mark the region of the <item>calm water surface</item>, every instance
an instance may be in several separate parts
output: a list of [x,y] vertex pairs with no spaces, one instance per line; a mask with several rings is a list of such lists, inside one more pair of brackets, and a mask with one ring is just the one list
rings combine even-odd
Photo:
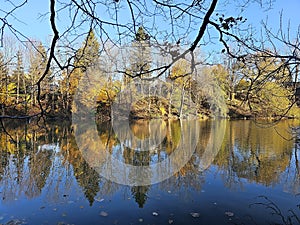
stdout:
[[[299,167],[300,147],[292,137],[291,127],[300,125],[300,121],[282,121],[274,127],[264,128],[251,121],[222,121],[159,121],[152,123],[148,121],[136,121],[127,126],[119,125],[119,129],[116,133],[110,123],[97,125],[97,134],[104,146],[94,144],[92,136],[88,129],[84,129],[78,134],[76,128],[65,124],[48,124],[41,126],[34,124],[7,124],[7,132],[0,133],[0,224],[167,224],[300,224],[300,180]],[[190,123],[199,126],[200,132],[194,152],[189,161],[173,176],[162,182],[144,186],[127,186],[115,183],[101,176],[99,169],[106,167],[104,153],[112,155],[122,162],[136,166],[143,165],[153,165],[168,158],[182,142],[182,134],[186,134],[185,125]],[[148,138],[154,130],[163,130],[154,139],[161,142],[153,151],[135,151],[137,143],[132,140],[132,135],[141,140]],[[93,146],[87,151],[79,149],[77,142],[84,140],[87,146]]]

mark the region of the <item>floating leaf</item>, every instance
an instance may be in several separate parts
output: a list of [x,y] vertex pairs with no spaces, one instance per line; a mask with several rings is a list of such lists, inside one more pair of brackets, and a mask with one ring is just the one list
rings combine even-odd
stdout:
[[152,215],[154,216],[158,216],[159,214],[157,212],[153,212]]
[[95,201],[100,202],[104,201],[104,199],[102,198],[97,198],[95,197],[94,199]]
[[108,216],[108,213],[104,211],[102,211],[101,210],[100,215],[104,217]]
[[60,221],[60,223],[59,221],[57,225],[66,225],[66,223],[62,221]]
[[229,217],[231,217],[235,215],[233,214],[235,213],[229,211],[225,212],[225,215]]
[[5,224],[7,225],[18,225],[22,224],[22,221],[21,221],[17,219],[12,219],[14,220],[10,220],[10,221]]
[[192,217],[196,218],[200,217],[200,214],[195,212],[191,212],[193,213],[190,213]]

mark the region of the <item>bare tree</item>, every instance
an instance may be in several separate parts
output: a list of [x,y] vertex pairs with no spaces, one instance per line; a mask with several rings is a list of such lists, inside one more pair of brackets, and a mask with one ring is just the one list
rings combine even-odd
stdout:
[[[170,69],[173,64],[182,58],[191,55],[191,66],[195,65],[193,54],[196,48],[213,43],[215,41],[212,34],[217,31],[219,41],[224,47],[223,53],[243,63],[246,67],[248,62],[252,62],[254,56],[261,59],[282,60],[266,79],[270,79],[278,70],[287,72],[294,82],[298,82],[299,48],[299,31],[293,39],[289,34],[289,27],[286,33],[281,26],[278,33],[273,33],[267,23],[263,24],[263,33],[261,41],[250,29],[246,32],[238,27],[247,21],[240,14],[235,17],[222,12],[226,4],[232,4],[232,1],[210,0],[196,0],[184,1],[176,0],[162,1],[156,0],[148,1],[144,0],[138,1],[126,0],[102,0],[98,1],[78,0],[61,1],[49,0],[49,11],[41,15],[50,21],[50,26],[53,33],[47,53],[47,62],[44,71],[35,83],[37,90],[37,100],[40,110],[40,116],[45,113],[41,100],[41,84],[49,74],[50,67],[54,66],[60,70],[72,70],[74,66],[74,59],[79,45],[91,29],[95,30],[102,47],[101,51],[106,51],[105,47],[108,42],[116,46],[121,46],[128,43],[135,38],[138,32],[138,27],[143,26],[153,44],[161,45],[167,41],[188,47],[169,62],[147,71],[148,74],[154,72],[157,78]],[[15,27],[13,21],[23,19],[17,17],[18,10],[28,4],[26,0],[17,5],[8,0],[8,10],[1,10],[0,23],[0,39],[3,44],[5,32],[10,32],[22,43],[32,43],[31,39],[24,34]],[[274,0],[239,0],[235,5],[242,11],[251,4],[258,4],[265,9],[271,8]],[[277,43],[283,44],[287,51],[283,52],[277,47]],[[61,58],[62,52],[58,53],[62,48],[66,56]],[[130,76],[140,76],[143,74],[125,74]],[[63,26],[59,26],[60,20],[64,20]],[[247,92],[254,91],[251,85]]]

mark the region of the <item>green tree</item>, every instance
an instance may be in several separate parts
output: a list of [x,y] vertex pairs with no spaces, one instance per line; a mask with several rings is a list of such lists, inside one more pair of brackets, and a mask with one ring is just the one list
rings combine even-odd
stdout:
[[151,74],[147,72],[150,70],[151,66],[151,62],[150,41],[150,37],[146,32],[142,26],[140,26],[137,32],[134,40],[132,44],[131,67],[132,73],[132,74],[135,78],[135,76],[140,77],[142,78],[151,76]]
[[[130,60],[130,76],[135,77],[142,78],[146,78],[151,76],[151,73],[147,72],[151,69],[151,63],[152,59],[151,58],[150,37],[142,26],[141,25],[138,29],[134,39],[131,45]],[[144,88],[143,82],[142,81],[139,88]],[[140,82],[140,79],[136,80]]]
[[99,51],[100,47],[100,43],[97,39],[93,30],[90,30],[84,42],[83,42],[82,46],[77,52],[75,57],[75,61],[74,63],[75,67],[80,67],[83,72],[87,70],[89,68],[95,68],[99,66],[100,55]]
[[98,68],[100,64],[100,56],[99,51],[100,45],[95,35],[93,30],[90,30],[84,42],[83,42],[82,46],[76,53],[74,63],[75,68],[72,70],[70,74],[66,74],[65,80],[66,79],[70,80],[69,81],[69,93],[72,101],[72,98],[76,91],[79,84],[80,79],[83,77],[84,73],[88,70],[90,71],[98,69]]
[[139,208],[143,208],[143,207],[146,202],[147,198],[148,198],[147,193],[149,190],[150,186],[134,186],[131,188],[131,192],[136,202],[137,204],[138,202]]

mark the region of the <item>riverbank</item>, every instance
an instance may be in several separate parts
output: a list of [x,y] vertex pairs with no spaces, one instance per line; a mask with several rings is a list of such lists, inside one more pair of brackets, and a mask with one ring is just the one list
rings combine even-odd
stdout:
[[[287,111],[273,112],[265,107],[258,104],[254,105],[248,105],[241,101],[230,101],[226,102],[227,109],[225,111],[226,113],[216,115],[212,113],[208,106],[199,107],[198,110],[192,109],[184,111],[188,113],[181,113],[179,109],[169,105],[167,101],[153,97],[150,99],[142,99],[132,106],[129,116],[129,120],[150,119],[183,119],[187,118],[192,119],[199,119],[204,120],[219,117],[217,118],[238,119],[251,119],[255,120],[260,119],[268,120],[289,119],[300,119],[300,109],[296,104]],[[53,121],[57,120],[60,121],[72,121],[72,109],[67,110],[61,109],[52,110],[52,109],[45,110],[42,114],[39,107],[35,106],[28,109],[26,111],[13,108],[2,110],[2,118],[9,117],[7,118],[23,119],[31,119],[34,117],[38,117],[43,114],[43,116],[46,120]],[[94,114],[96,122],[103,122],[111,120],[111,105],[107,104],[99,104]],[[114,112],[114,116],[119,118],[124,116],[122,111],[118,112]],[[81,107],[80,112],[84,114],[89,112],[89,110]],[[120,110],[125,107],[119,106]],[[78,112],[74,112],[79,114]]]

